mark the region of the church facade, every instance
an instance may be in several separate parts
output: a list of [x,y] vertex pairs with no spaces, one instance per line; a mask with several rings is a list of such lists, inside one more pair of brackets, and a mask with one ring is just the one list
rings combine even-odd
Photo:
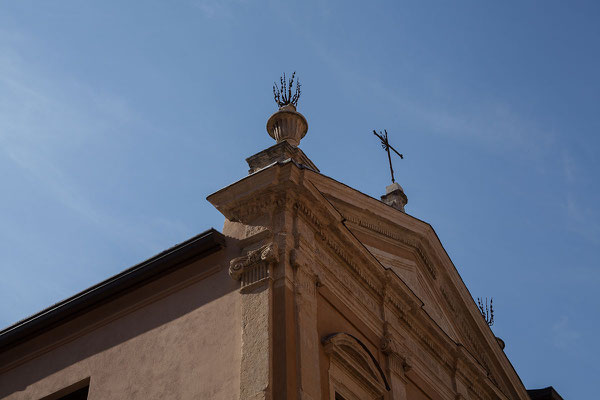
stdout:
[[250,170],[246,177],[207,197],[225,217],[223,232],[209,230],[0,332],[0,399],[242,399],[255,400],[286,399],[311,400],[530,399],[529,394],[482,315],[431,225],[405,213],[406,196],[399,185],[392,185],[379,201],[322,174],[298,146],[309,125],[293,104],[285,104],[268,120],[267,129],[277,144],[247,159]]

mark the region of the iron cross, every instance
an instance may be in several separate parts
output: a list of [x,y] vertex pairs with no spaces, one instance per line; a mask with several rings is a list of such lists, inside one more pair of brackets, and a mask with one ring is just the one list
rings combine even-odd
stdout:
[[390,153],[390,149],[396,153],[401,159],[403,159],[403,155],[394,149],[389,143],[387,130],[384,130],[385,134],[380,131],[379,135],[374,129],[373,131],[374,135],[378,137],[381,141],[382,148],[387,151],[392,181],[394,183],[395,183],[394,174],[394,170],[393,172],[391,157]]

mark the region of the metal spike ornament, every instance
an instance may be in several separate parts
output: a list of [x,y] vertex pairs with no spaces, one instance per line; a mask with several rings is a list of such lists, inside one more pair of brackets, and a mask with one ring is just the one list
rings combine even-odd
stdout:
[[294,147],[298,146],[301,139],[305,136],[308,129],[308,124],[305,117],[300,113],[296,109],[301,92],[301,85],[294,72],[289,80],[284,73],[280,78],[280,82],[279,86],[275,83],[273,86],[273,91],[274,99],[278,106],[278,110],[270,117],[267,123],[267,133],[279,143],[284,141]]
[[490,327],[493,326],[494,322],[493,298],[490,298],[489,305],[488,307],[488,300],[486,296],[485,303],[485,305],[483,302],[481,298],[477,298],[477,304],[480,312],[482,316],[486,322]]
[[280,109],[281,108],[290,104],[297,108],[298,101],[301,94],[301,85],[298,78],[296,81],[296,86],[294,94],[292,96],[292,90],[294,82],[296,72],[294,71],[290,79],[287,81],[285,73],[280,78],[280,87],[274,82],[273,89],[274,99]]

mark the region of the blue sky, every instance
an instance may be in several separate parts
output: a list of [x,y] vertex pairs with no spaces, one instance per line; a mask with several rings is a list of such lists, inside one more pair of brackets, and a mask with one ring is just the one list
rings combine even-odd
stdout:
[[181,0],[132,2],[0,1],[0,250],[0,325],[6,326],[212,226],[221,230],[223,218],[205,199],[207,195],[246,175],[245,158],[273,144],[263,126],[275,108],[270,87],[282,72],[297,70],[304,87],[299,109],[308,119],[309,131],[301,146],[323,173],[377,198],[389,183],[388,161],[370,130],[387,128],[392,142],[406,157],[395,164],[396,177],[408,194],[407,212],[432,224],[474,297],[493,296],[496,309],[495,333],[507,342],[506,352],[528,388],[552,385],[566,398],[593,398],[597,367],[600,300],[595,292],[600,285],[599,133],[600,127],[600,7],[597,2],[528,1],[400,2],[307,1],[291,3],[244,1]]

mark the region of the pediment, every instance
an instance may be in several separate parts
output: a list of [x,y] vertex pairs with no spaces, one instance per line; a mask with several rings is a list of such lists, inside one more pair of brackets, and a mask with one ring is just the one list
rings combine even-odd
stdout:
[[456,343],[467,343],[461,336],[461,328],[456,326],[456,319],[453,314],[457,311],[458,306],[449,303],[444,294],[454,290],[448,289],[443,291],[442,278],[438,279],[440,273],[436,255],[431,252],[431,244],[426,241],[420,232],[397,226],[379,218],[368,210],[359,210],[350,206],[342,200],[327,197],[328,200],[344,219],[344,225],[352,234],[374,257],[385,268],[393,271],[421,302],[423,309],[440,328]]
[[[393,271],[412,291],[423,303],[423,308],[427,313],[442,329],[447,335],[455,341],[458,341],[459,337],[451,321],[451,317],[439,294],[435,292],[434,286],[428,273],[424,271],[416,259],[418,255],[409,258],[398,256],[393,253],[393,249],[384,250],[379,247],[366,245],[367,249],[371,252],[384,267]],[[359,235],[357,231],[353,233]]]
[[432,227],[427,223],[390,207],[379,201],[321,175],[315,175],[315,179],[312,183],[331,207],[339,214],[343,225],[352,235],[377,261],[384,268],[395,273],[421,302],[421,307],[448,337],[478,366],[496,387],[509,396],[519,393],[518,398],[523,394],[524,388],[508,359],[500,347],[493,333],[486,324],[470,294]]
[[[361,208],[350,202],[348,196],[336,196],[325,190],[321,194],[336,212],[340,214],[344,226],[383,268],[393,271],[421,302],[422,307],[433,320],[457,343],[467,343],[461,336],[461,328],[456,326],[455,314],[469,308],[472,304],[458,304],[459,300],[455,296],[450,300],[451,293],[456,295],[458,290],[448,276],[454,274],[459,278],[456,270],[448,270],[439,259],[439,254],[436,254],[436,246],[441,248],[441,244],[432,241],[428,231],[432,231],[429,225],[381,203],[388,215],[380,216],[370,207]],[[403,220],[390,220],[390,217],[403,217]],[[363,195],[361,197],[374,200]]]

